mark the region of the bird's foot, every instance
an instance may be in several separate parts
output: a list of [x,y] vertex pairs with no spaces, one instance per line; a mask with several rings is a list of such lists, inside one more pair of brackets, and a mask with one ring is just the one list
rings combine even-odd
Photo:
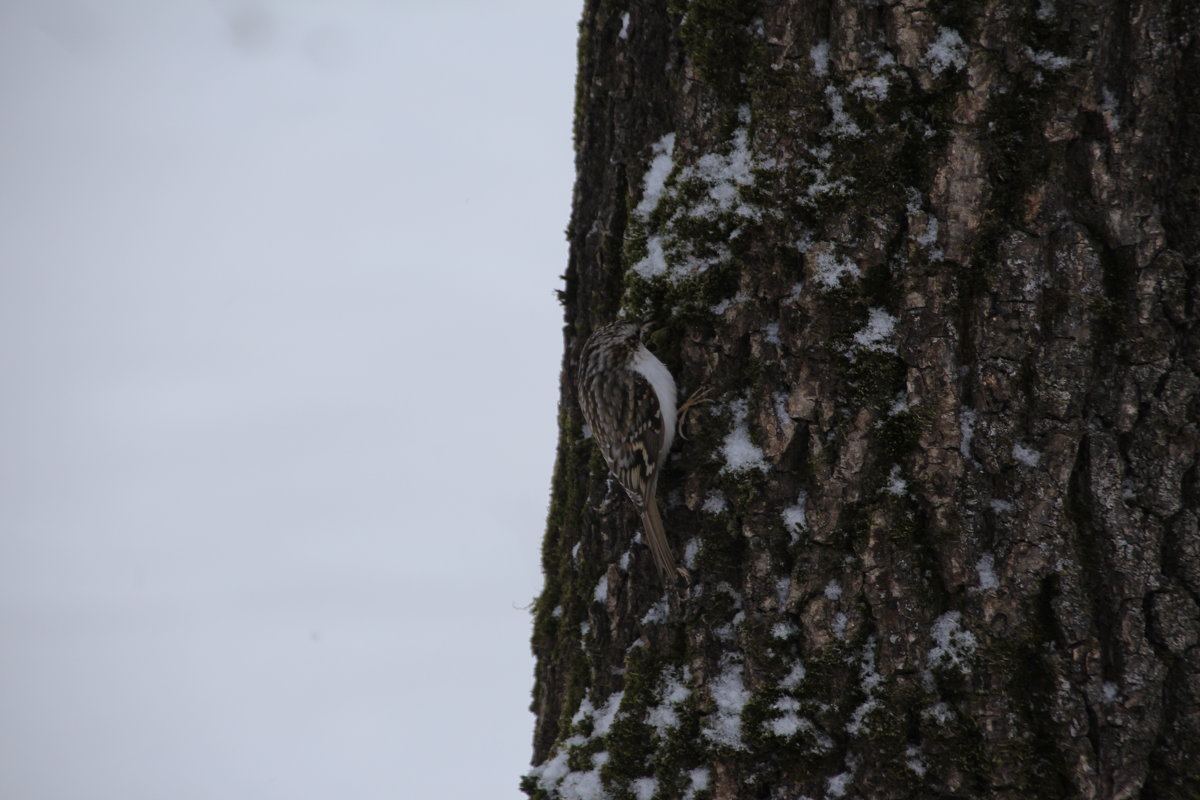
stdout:
[[686,441],[687,437],[685,431],[688,416],[695,406],[707,403],[712,403],[716,401],[709,396],[711,389],[707,387],[702,387],[681,404],[677,411],[677,434]]

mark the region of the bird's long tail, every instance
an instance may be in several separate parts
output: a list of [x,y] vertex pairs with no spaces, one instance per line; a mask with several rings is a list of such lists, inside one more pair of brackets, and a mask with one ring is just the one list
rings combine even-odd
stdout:
[[687,570],[677,565],[669,543],[655,497],[652,493],[648,498],[641,516],[647,542],[649,546],[657,569],[665,585],[669,587],[676,585],[677,578],[682,577],[690,582],[690,576]]

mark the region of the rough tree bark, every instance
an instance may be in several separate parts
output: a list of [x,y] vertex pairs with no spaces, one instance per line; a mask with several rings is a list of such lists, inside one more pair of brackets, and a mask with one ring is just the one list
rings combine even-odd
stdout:
[[[1200,798],[1200,398],[1200,3],[1051,0],[952,3],[935,0],[587,0],[581,22],[576,134],[578,176],[571,219],[559,449],[543,557],[547,584],[535,607],[534,768],[522,785],[535,798]],[[659,486],[669,535],[696,582],[687,598],[664,596],[631,508],[585,434],[572,386],[576,354],[590,330],[621,312],[663,325],[647,344],[671,367],[684,392],[708,385],[719,400],[699,412],[690,440],[680,442]]]

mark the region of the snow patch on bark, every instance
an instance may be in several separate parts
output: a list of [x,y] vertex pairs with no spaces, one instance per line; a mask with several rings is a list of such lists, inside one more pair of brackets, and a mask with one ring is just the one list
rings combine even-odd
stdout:
[[811,260],[815,270],[814,279],[821,286],[832,289],[838,287],[845,276],[860,277],[861,273],[857,265],[848,259],[836,256],[830,247],[822,249],[813,256]]
[[827,779],[826,783],[828,796],[836,798],[844,796],[853,777],[852,772],[843,772],[831,777]]
[[937,38],[926,51],[924,58],[934,76],[948,69],[962,69],[966,64],[967,47],[958,32],[949,28],[941,27]]
[[850,722],[846,726],[846,732],[853,736],[870,733],[870,728],[865,721],[870,713],[879,707],[880,703],[877,694],[877,689],[883,682],[883,677],[877,671],[874,652],[876,642],[875,637],[871,636],[864,645],[860,662],[860,686],[867,698],[856,708],[852,714]]
[[709,683],[709,690],[716,707],[716,712],[711,716],[702,734],[713,743],[736,750],[745,749],[741,728],[742,721],[741,716],[751,694],[745,687],[743,677],[743,665],[739,662],[728,662],[721,673]]
[[905,755],[906,756],[905,765],[918,776],[924,776],[927,770],[926,765],[922,757],[921,751],[918,747],[910,745],[906,748]]
[[971,459],[970,449],[974,436],[977,419],[976,413],[973,409],[962,407],[960,414],[960,451],[962,456],[966,459]]
[[720,514],[725,513],[728,509],[728,504],[723,494],[718,489],[713,489],[707,494],[702,507],[703,511],[714,514]]
[[644,218],[648,217],[656,208],[662,197],[667,179],[674,168],[673,154],[675,145],[676,134],[672,132],[665,135],[650,147],[654,156],[643,180],[644,186],[642,198],[636,209],[637,214]]
[[826,102],[832,116],[831,124],[823,131],[827,135],[839,135],[853,138],[863,136],[863,131],[853,120],[845,109],[843,97],[839,91],[833,86],[828,86],[824,91]]
[[870,308],[868,314],[868,321],[864,328],[854,334],[854,341],[863,349],[883,352],[896,353],[896,345],[890,341],[894,335],[897,318],[881,308]]
[[722,452],[725,462],[721,469],[721,473],[740,473],[755,469],[766,471],[770,467],[762,451],[751,439],[748,421],[748,402],[744,399],[739,399],[730,403],[729,407],[734,421],[733,429],[725,438],[722,445]]
[[785,640],[799,633],[799,628],[793,623],[789,621],[776,622],[772,627],[772,636],[776,639]]
[[699,767],[692,770],[688,773],[690,782],[683,795],[682,800],[693,800],[699,793],[704,792],[708,789],[711,781],[711,770],[707,767]]
[[649,609],[642,619],[642,624],[660,624],[666,622],[669,616],[669,605],[665,595]]
[[631,783],[631,788],[636,800],[651,800],[656,793],[658,788],[658,782],[656,778],[652,777],[644,777],[635,779]]
[[931,633],[935,646],[929,650],[927,657],[931,668],[940,666],[956,669],[964,673],[970,673],[969,660],[977,647],[977,640],[971,632],[961,627],[961,612],[951,610],[939,617],[931,628]]
[[572,719],[574,726],[590,716],[593,720],[592,733],[587,737],[577,734],[569,737],[561,742],[554,755],[541,764],[531,769],[529,775],[534,778],[541,789],[562,800],[608,800],[611,796],[603,787],[600,770],[609,759],[609,754],[605,751],[592,754],[590,758],[592,768],[588,770],[571,770],[568,762],[574,749],[586,744],[589,740],[605,736],[610,729],[624,695],[621,690],[612,694],[598,711],[589,698],[584,698]]
[[1027,467],[1037,467],[1040,462],[1041,454],[1034,450],[1018,443],[1014,443],[1012,447],[1012,457],[1021,464]]
[[659,690],[660,703],[647,711],[645,722],[654,728],[659,736],[663,737],[681,723],[677,708],[691,696],[691,690],[686,683],[690,680],[690,670],[686,667],[682,668],[670,667],[664,671]]
[[829,45],[828,41],[822,40],[810,48],[809,56],[813,66],[813,74],[818,77],[824,77],[828,75],[829,71]]
[[791,691],[796,689],[806,676],[806,670],[802,662],[796,661],[787,675],[779,683],[780,688]]
[[1062,56],[1046,51],[1035,51],[1027,46],[1024,51],[1025,56],[1031,61],[1038,66],[1051,71],[1057,71],[1070,66],[1072,62],[1070,58]]
[[782,516],[785,528],[791,535],[792,542],[797,541],[801,532],[807,531],[808,527],[806,516],[806,509],[808,497],[807,492],[802,490],[799,494],[795,504],[782,510]]
[[999,584],[997,577],[994,570],[994,556],[990,553],[983,553],[975,565],[979,580],[979,590],[985,591],[997,588]]
[[[675,160],[675,133],[668,134],[652,146],[653,157],[644,177],[642,197],[633,213],[634,228],[645,230],[645,253],[633,266],[634,272],[646,280],[664,277],[676,282],[696,277],[715,265],[728,261],[733,256],[728,242],[741,234],[743,223],[779,213],[774,206],[748,201],[743,190],[755,183],[755,170],[775,168],[775,161],[755,155],[749,141],[750,108],[744,106],[738,111],[741,124],[726,142],[682,167]],[[705,242],[696,241],[687,220],[712,220],[722,228],[722,236]],[[664,201],[676,201],[665,215],[657,214]]]

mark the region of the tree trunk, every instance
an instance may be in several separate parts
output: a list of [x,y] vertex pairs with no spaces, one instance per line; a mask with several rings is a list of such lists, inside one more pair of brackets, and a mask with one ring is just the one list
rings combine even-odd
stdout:
[[[543,556],[546,584],[535,610],[534,768],[522,786],[536,798],[1200,798],[1200,327],[1200,2],[1028,2],[668,0],[586,1],[581,28],[576,127],[577,175],[564,299],[566,319],[559,448]],[[686,595],[664,594],[630,505],[585,434],[573,387],[576,357],[588,333],[620,312],[662,325],[647,344],[673,371],[683,394],[708,386],[718,402],[700,407],[660,481],[667,534],[695,580]]]

